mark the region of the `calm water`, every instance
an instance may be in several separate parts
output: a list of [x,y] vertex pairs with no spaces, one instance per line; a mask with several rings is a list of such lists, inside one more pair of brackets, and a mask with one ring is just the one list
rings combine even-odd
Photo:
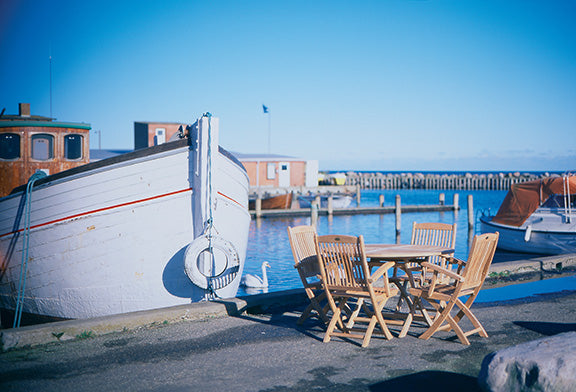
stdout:
[[[445,193],[445,204],[453,204],[454,194],[459,193],[460,212],[438,212],[402,213],[401,243],[410,243],[412,222],[428,222],[457,223],[458,227],[457,232],[455,257],[467,259],[469,242],[467,202],[468,194],[473,196],[474,215],[477,223],[482,210],[490,210],[495,213],[506,195],[506,191],[391,190],[362,190],[361,206],[379,206],[379,195],[384,194],[385,205],[394,206],[396,194],[401,196],[402,205],[422,205],[437,204],[441,193]],[[269,292],[302,287],[297,273],[293,266],[294,262],[287,234],[287,227],[310,224],[310,217],[299,217],[297,218],[269,218],[251,221],[249,236],[245,272],[262,276],[261,263],[268,260],[272,268],[268,270]],[[382,215],[357,215],[328,217],[320,215],[317,229],[319,235],[332,234],[364,235],[365,243],[395,243],[395,214],[384,214]],[[495,258],[495,262],[525,258],[527,256],[499,252]],[[237,295],[255,294],[263,291],[247,292],[241,287]],[[478,222],[473,230],[480,231]]]
[[476,300],[477,303],[486,302],[493,302],[503,300],[503,299],[510,300],[523,298],[540,294],[554,293],[566,290],[576,290],[576,275],[566,276],[567,277],[549,279],[512,285],[496,288],[481,290]]

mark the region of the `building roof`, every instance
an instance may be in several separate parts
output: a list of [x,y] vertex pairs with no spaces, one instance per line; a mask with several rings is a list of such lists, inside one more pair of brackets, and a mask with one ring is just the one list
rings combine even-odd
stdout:
[[45,127],[58,128],[91,129],[91,125],[87,123],[78,123],[54,121],[54,118],[35,115],[24,115],[4,114],[4,109],[0,115],[0,128],[19,127]]
[[231,152],[232,154],[241,161],[305,161],[305,159],[290,156],[274,154],[262,154]]
[[158,121],[134,121],[134,123],[143,124],[157,124],[176,125],[184,125],[187,123],[183,122],[176,122]]

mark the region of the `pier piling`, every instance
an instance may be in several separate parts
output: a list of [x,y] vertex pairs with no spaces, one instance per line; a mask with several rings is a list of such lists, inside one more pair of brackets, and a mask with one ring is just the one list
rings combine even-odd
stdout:
[[395,207],[396,227],[396,233],[397,239],[400,235],[401,229],[401,197],[400,195],[396,195],[395,202]]
[[468,230],[472,230],[474,226],[474,218],[473,201],[473,197],[472,195],[468,195],[467,200],[468,221]]
[[318,204],[314,201],[311,206],[311,226],[315,228],[317,227],[318,215]]
[[260,218],[262,214],[262,199],[260,194],[259,193],[255,201],[255,214],[257,218]]

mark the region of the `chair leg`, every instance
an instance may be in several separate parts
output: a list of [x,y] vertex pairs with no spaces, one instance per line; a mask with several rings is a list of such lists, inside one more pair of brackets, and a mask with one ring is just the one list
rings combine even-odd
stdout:
[[398,288],[400,293],[398,301],[396,307],[396,311],[400,311],[402,303],[402,302],[406,301],[409,307],[411,306],[410,301],[411,303],[407,288],[408,282],[409,281],[405,281],[401,283],[397,282],[394,282]]
[[310,303],[303,312],[297,321],[297,325],[302,325],[305,320],[309,317],[313,309],[314,311],[314,307],[313,303]]
[[[439,314],[437,316],[434,320],[432,324],[419,338],[426,340],[430,338],[442,325],[450,315],[450,312],[454,306],[454,302],[450,302],[442,309],[437,310]],[[436,307],[435,304],[430,301],[431,304]]]
[[333,333],[335,329],[337,324],[343,326],[343,330],[348,330],[342,323],[341,316],[342,310],[346,305],[346,298],[343,298],[341,302],[339,303],[338,307],[333,306],[333,315],[326,332],[323,341],[325,343],[329,342],[331,338],[331,334]]
[[437,329],[440,330],[454,330],[454,331],[461,342],[462,344],[466,345],[470,345],[470,343],[466,335],[462,329],[459,325],[449,313],[446,319],[447,324]]
[[375,303],[374,305],[373,303],[374,309],[374,314],[372,318],[374,322],[378,321],[380,328],[384,335],[385,335],[386,339],[391,340],[393,337],[384,319],[382,312],[384,306],[386,302],[386,299],[379,304]]
[[[465,305],[459,298],[446,304],[443,300],[438,303],[430,303],[439,311],[433,323],[419,338],[427,340],[437,331],[448,331],[453,330],[463,345],[470,345],[470,340],[466,337],[478,332],[481,337],[488,337],[488,335],[481,323],[468,307],[472,303],[468,300]],[[466,332],[460,327],[459,323],[462,319],[464,315],[468,318],[475,328]],[[451,312],[455,305],[459,310],[456,316],[451,316]]]
[[[428,311],[422,301],[422,298],[418,297],[414,297],[414,305],[413,303],[414,311],[414,315],[416,312],[416,310],[419,310],[423,317],[424,317],[425,321],[428,326],[431,326],[433,322],[433,318],[429,315]],[[436,313],[434,317],[435,319],[439,313],[437,308],[436,310],[435,308]]]
[[[464,314],[468,318],[475,328],[467,334],[469,335],[473,333],[478,332],[481,337],[487,338],[488,334],[476,316],[475,316],[467,305],[469,301],[464,304],[458,299],[455,304],[461,309],[454,319],[458,323]],[[462,314],[462,316],[459,315]]]
[[362,344],[362,347],[366,347],[368,346],[375,327],[377,322],[376,315],[374,315],[371,319],[365,333]]
[[304,321],[312,315],[312,311],[315,311],[320,319],[327,325],[330,321],[326,315],[326,313],[329,308],[329,303],[323,308],[320,303],[325,297],[325,293],[321,293],[319,296],[310,298],[310,303],[303,312],[297,321],[297,325],[302,325]]
[[405,321],[399,334],[398,337],[401,338],[405,337],[413,320],[414,310],[410,309],[409,313],[407,313]]
[[349,320],[346,324],[346,328],[350,330],[353,326],[364,304],[364,299],[360,298],[358,301],[356,308],[349,316]]

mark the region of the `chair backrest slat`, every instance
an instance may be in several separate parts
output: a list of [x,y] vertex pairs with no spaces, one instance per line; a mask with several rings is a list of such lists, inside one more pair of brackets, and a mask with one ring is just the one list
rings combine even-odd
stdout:
[[350,289],[368,291],[367,286],[367,279],[369,272],[364,250],[364,245],[362,236],[358,237],[339,235],[317,236],[317,250],[321,262],[320,264],[322,276],[325,285],[329,290],[336,289]]
[[[411,244],[437,246],[455,249],[456,232],[457,224],[433,223],[419,223],[413,222]],[[440,264],[440,258],[437,256],[432,256],[429,261],[435,264]]]
[[486,277],[496,249],[499,236],[499,233],[485,233],[487,234],[476,235],[473,240],[467,262],[462,274],[465,279],[463,289],[472,288],[482,285]]
[[288,227],[289,238],[295,263],[295,266],[298,270],[304,283],[304,279],[319,276],[320,275],[320,271],[317,260],[315,242],[316,232],[313,226],[298,226],[296,227]]

